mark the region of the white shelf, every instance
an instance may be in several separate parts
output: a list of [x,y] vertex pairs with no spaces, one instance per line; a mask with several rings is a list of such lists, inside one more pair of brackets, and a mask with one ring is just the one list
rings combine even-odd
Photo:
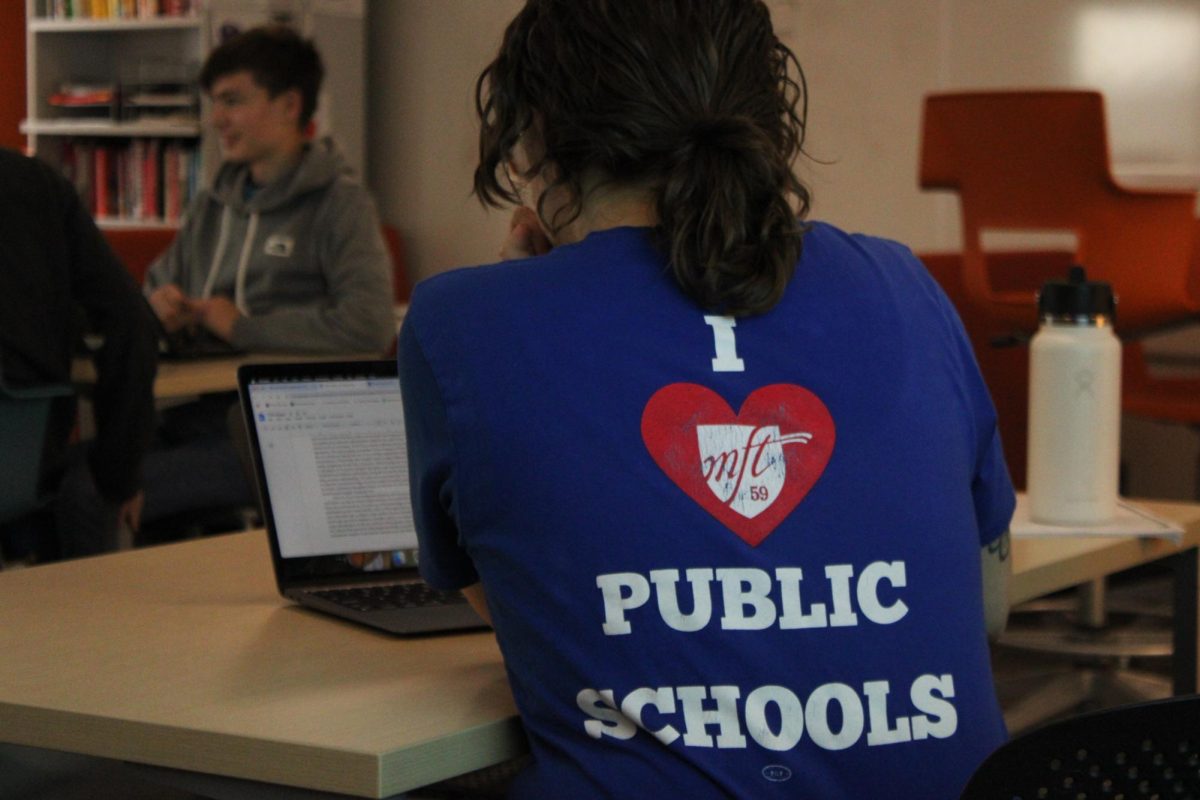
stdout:
[[203,23],[201,18],[196,15],[169,17],[159,17],[144,19],[36,19],[30,21],[28,27],[32,33],[86,33],[188,29],[200,28]]
[[1200,187],[1200,164],[1192,163],[1148,163],[1127,162],[1114,164],[1113,169],[1114,176],[1121,185],[1139,189],[1195,191]]
[[104,120],[23,120],[20,125],[20,132],[27,135],[87,136],[104,137],[169,137],[194,138],[201,136],[201,124],[197,122],[190,123],[147,121],[115,122]]
[[146,219],[140,219],[113,217],[95,219],[97,226],[102,229],[154,229],[175,230],[179,229],[179,222],[166,222],[160,218]]

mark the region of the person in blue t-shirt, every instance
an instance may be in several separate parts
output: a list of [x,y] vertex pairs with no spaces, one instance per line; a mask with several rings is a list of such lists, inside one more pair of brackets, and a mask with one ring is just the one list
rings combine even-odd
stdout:
[[1006,737],[988,666],[987,630],[1003,624],[1008,524],[1014,505],[991,402],[954,309],[919,262],[904,246],[805,220],[810,194],[791,171],[804,137],[804,82],[794,55],[775,37],[766,5],[754,0],[527,0],[477,85],[481,132],[475,191],[486,204],[517,206],[499,264],[448,272],[418,286],[398,345],[412,495],[424,576],[433,586],[462,590],[493,624],[531,749],[531,761],[510,786],[514,797],[954,798],[978,764]]

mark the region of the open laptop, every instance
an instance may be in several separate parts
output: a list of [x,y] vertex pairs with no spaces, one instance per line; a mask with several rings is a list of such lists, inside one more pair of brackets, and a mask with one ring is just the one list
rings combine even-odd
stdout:
[[481,627],[485,625],[459,593],[442,593],[425,584],[417,575],[418,550],[408,484],[404,421],[395,361],[365,361],[247,364],[238,368],[239,390],[278,587],[282,595],[307,607],[397,634],[421,634]]

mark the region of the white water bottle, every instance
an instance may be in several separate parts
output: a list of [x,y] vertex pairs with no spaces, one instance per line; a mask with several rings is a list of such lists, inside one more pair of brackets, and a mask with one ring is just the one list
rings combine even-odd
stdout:
[[1110,522],[1117,512],[1119,465],[1121,346],[1113,330],[1115,302],[1109,283],[1087,281],[1083,267],[1073,266],[1066,281],[1048,281],[1037,299],[1041,324],[1031,343],[1028,434],[1027,489],[1031,520],[1042,524],[1083,525]]

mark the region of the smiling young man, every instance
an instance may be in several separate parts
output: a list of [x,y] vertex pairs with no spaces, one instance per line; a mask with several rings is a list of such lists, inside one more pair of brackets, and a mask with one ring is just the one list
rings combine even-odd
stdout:
[[[172,246],[150,267],[143,289],[167,336],[175,341],[218,340],[237,350],[318,353],[382,353],[390,347],[395,334],[390,264],[374,204],[367,190],[349,175],[348,167],[329,140],[312,141],[308,135],[324,70],[315,47],[290,29],[275,26],[250,29],[212,50],[198,79],[211,100],[211,120],[224,158],[212,184],[194,199]],[[155,521],[203,508],[253,505],[252,493],[228,434],[226,418],[236,395],[209,396],[164,413],[159,444],[147,457],[146,523],[152,529]]]
[[329,140],[311,142],[305,132],[314,114],[323,71],[320,56],[310,43],[283,26],[248,30],[213,50],[203,68],[199,81],[212,100],[212,125],[218,136],[224,160],[210,189],[203,191],[193,203],[178,237],[147,274],[146,293],[168,335],[207,332],[241,350],[286,350],[308,352],[367,352],[387,350],[394,336],[390,268],[374,205],[367,191],[348,175],[348,168]]

